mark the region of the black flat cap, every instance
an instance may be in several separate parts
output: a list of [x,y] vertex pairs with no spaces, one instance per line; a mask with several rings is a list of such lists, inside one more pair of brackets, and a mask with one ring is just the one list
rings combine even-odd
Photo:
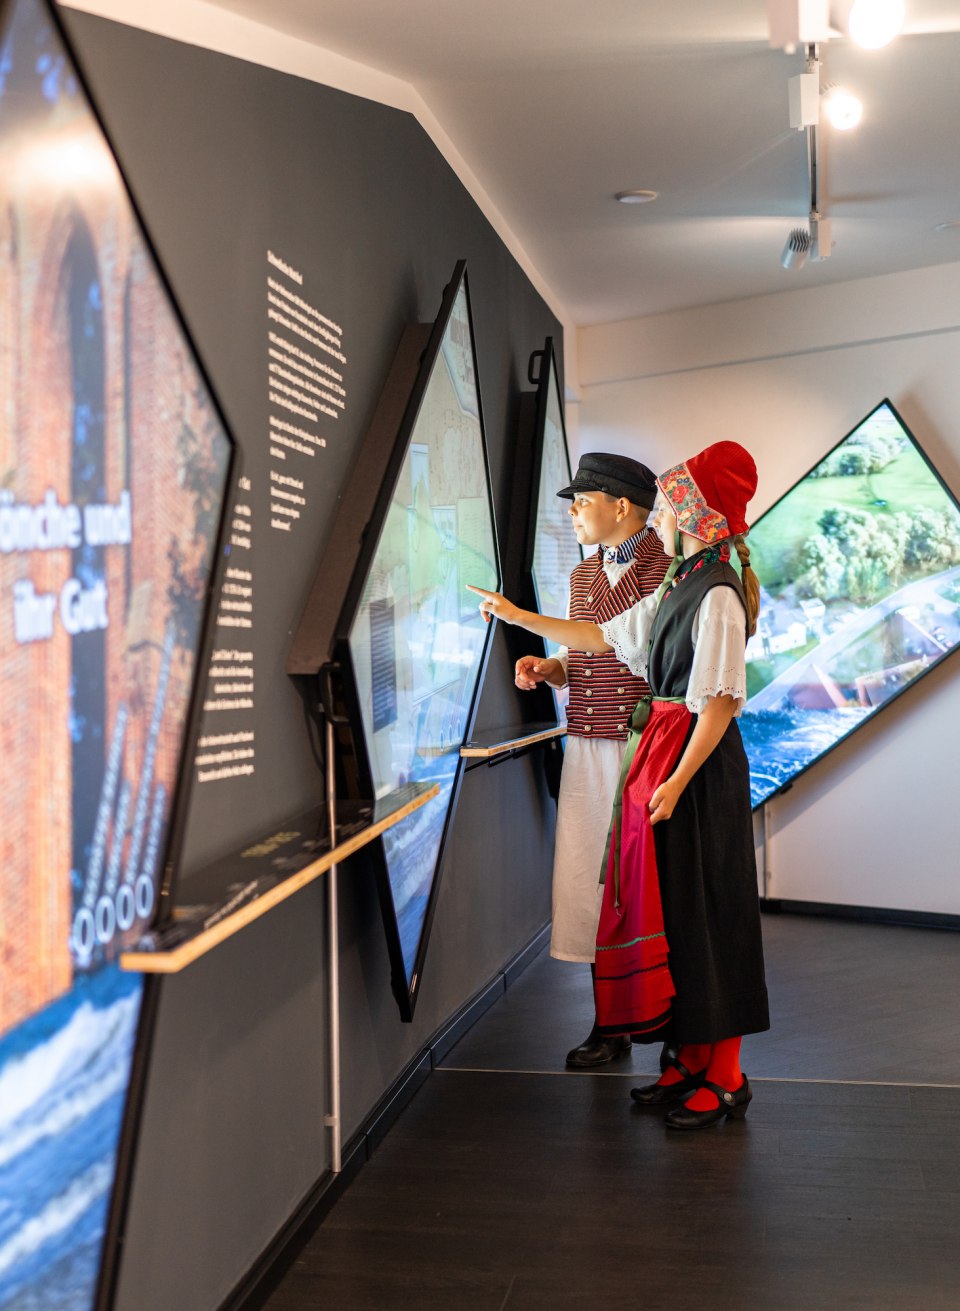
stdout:
[[579,492],[597,491],[618,497],[625,497],[635,504],[649,509],[653,506],[657,491],[656,477],[644,464],[625,456],[603,453],[590,453],[582,456],[576,475],[570,485],[556,493],[559,497],[572,500]]

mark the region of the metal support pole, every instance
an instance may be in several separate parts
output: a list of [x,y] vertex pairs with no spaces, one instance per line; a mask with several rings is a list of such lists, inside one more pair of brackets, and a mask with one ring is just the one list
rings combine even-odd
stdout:
[[[331,1131],[331,1168],[334,1173],[341,1172],[341,1119],[340,1096],[341,1089],[340,1048],[340,990],[339,967],[338,894],[338,867],[335,863],[328,871],[327,882],[329,1001],[330,1112],[324,1117],[324,1123]],[[336,796],[333,716],[328,713],[325,717],[325,756],[326,794],[331,851],[336,846]]]
[[[811,221],[821,219],[821,174],[822,170],[821,151],[821,144],[818,125],[812,123],[806,130],[808,151],[808,172],[810,188],[809,207]],[[812,44],[807,47],[806,71],[817,75],[819,80],[820,66],[818,45]]]

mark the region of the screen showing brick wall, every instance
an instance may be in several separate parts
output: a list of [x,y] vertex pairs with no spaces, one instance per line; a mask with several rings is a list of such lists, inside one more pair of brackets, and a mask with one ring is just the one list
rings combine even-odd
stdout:
[[141,983],[118,970],[117,956],[154,918],[181,765],[232,449],[140,227],[118,168],[51,12],[37,0],[0,5],[0,747],[5,772],[0,807],[0,1306],[83,1311],[95,1297],[141,999]]

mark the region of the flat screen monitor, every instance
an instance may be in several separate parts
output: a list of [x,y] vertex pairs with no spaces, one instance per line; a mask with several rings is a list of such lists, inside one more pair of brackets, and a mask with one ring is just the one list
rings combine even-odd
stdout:
[[763,804],[947,656],[960,644],[960,513],[957,502],[889,400],[884,400],[751,527],[749,538],[752,562],[761,584],[761,608],[757,632],[747,646],[747,702],[739,724],[750,763],[753,807]]
[[[540,614],[563,616],[567,613],[570,574],[584,557],[572,526],[569,510],[571,503],[557,496],[558,491],[570,484],[573,477],[565,426],[563,401],[553,339],[548,337],[541,356],[537,395],[534,469],[535,511],[530,534],[529,568],[536,608]],[[564,723],[567,699],[566,689],[554,692],[558,718]],[[542,638],[546,655],[555,656],[561,648],[555,643]]]
[[459,263],[419,364],[341,622],[340,639],[355,719],[362,730],[361,786],[378,799],[406,784],[426,781],[440,785],[440,796],[385,833],[374,849],[393,970],[393,985],[404,1019],[412,1018],[436,896],[445,837],[455,805],[461,774],[460,748],[470,732],[490,635],[467,583],[497,590],[500,576],[466,268]]
[[177,824],[178,783],[196,721],[194,687],[212,597],[224,498],[232,471],[233,450],[52,7],[39,0],[0,2],[0,726],[4,778],[0,809],[0,1308],[86,1311],[97,1299],[143,993],[141,978],[121,972],[117,956],[153,922]]

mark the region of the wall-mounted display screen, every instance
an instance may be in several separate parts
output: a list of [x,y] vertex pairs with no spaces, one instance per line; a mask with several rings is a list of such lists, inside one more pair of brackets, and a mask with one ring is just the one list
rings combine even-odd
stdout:
[[[552,337],[548,338],[541,360],[541,371],[538,391],[536,436],[540,453],[531,570],[537,608],[541,614],[562,616],[567,613],[570,574],[583,558],[583,552],[573,531],[568,502],[556,494],[573,480],[565,427],[563,402]],[[564,718],[567,698],[564,690],[554,693],[559,715]],[[544,640],[546,654],[555,656],[560,648],[556,643]]]
[[414,780],[440,783],[440,796],[383,836],[385,915],[393,953],[394,983],[404,1013],[412,1012],[429,926],[445,834],[460,777],[460,748],[469,732],[489,635],[466,584],[497,588],[499,572],[466,273],[459,265],[420,367],[398,441],[399,467],[395,462],[376,517],[378,528],[358,567],[363,581],[345,631],[356,701],[362,721],[369,784],[376,799]]
[[39,0],[0,4],[0,731],[4,772],[0,824],[0,1308],[84,1311],[96,1296],[141,1000],[140,980],[122,974],[115,960],[155,916],[215,559],[232,450],[52,10]]
[[956,648],[960,640],[960,511],[953,497],[890,402],[885,400],[751,527],[749,538],[753,563],[761,584],[762,598],[758,629],[746,648],[748,700],[739,724],[750,763],[753,805],[763,803]]

